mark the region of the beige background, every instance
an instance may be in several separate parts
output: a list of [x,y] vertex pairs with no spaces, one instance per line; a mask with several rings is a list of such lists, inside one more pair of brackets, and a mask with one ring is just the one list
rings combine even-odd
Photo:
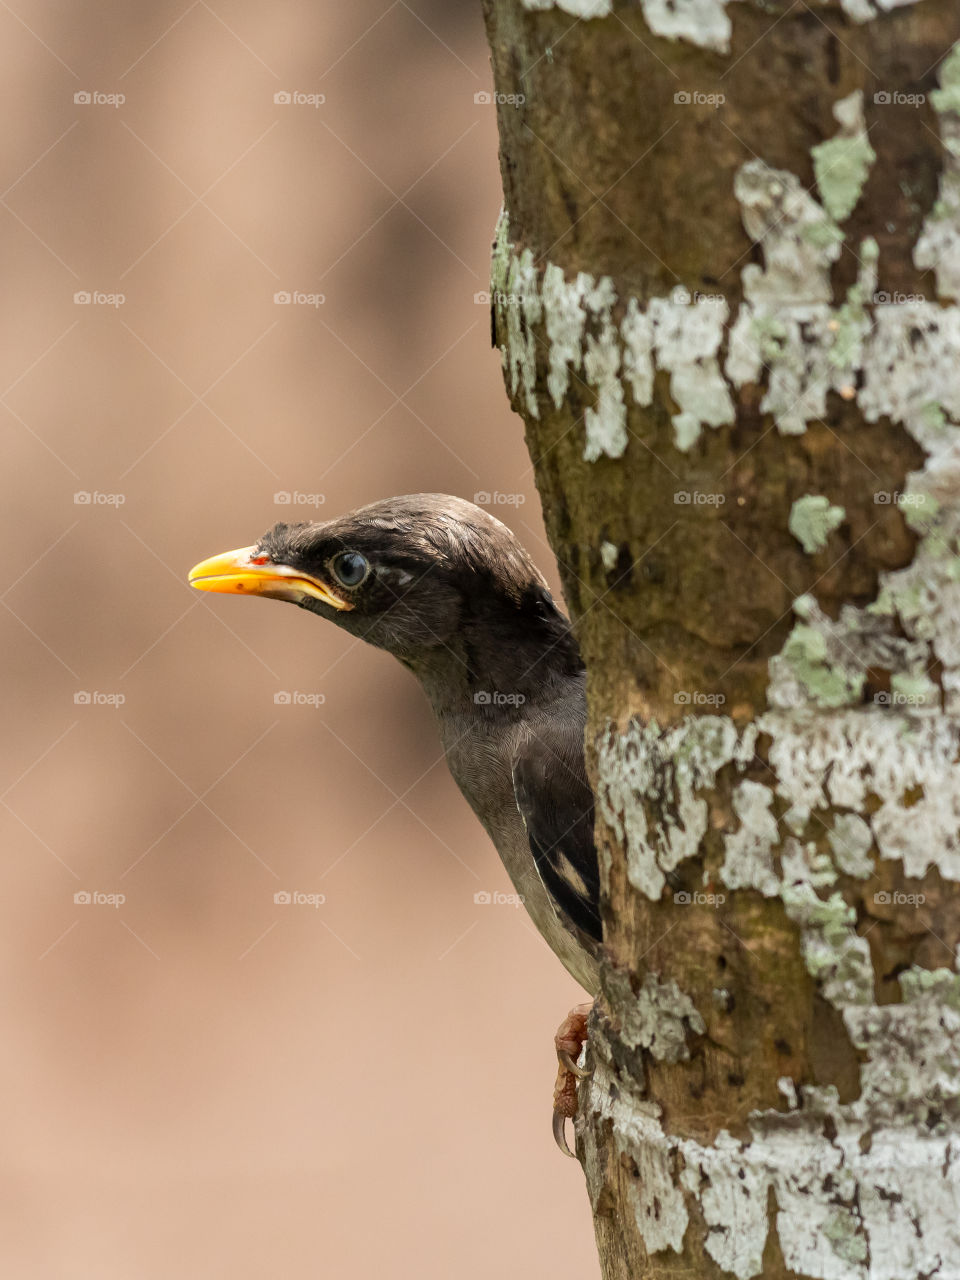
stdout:
[[[1,629],[7,679],[2,769],[2,1274],[20,1277],[511,1277],[596,1274],[583,1176],[553,1148],[549,1130],[554,1028],[580,993],[516,909],[474,904],[474,892],[510,889],[495,853],[446,774],[426,704],[399,665],[289,606],[191,594],[184,577],[195,560],[252,541],[276,519],[331,514],[398,491],[520,493],[524,505],[498,507],[553,577],[519,422],[508,410],[482,304],[499,195],[494,114],[473,95],[491,88],[478,4],[446,2],[62,4],[2,4],[2,441],[6,478]],[[274,104],[277,91],[326,94],[322,107]],[[323,906],[274,905],[279,890],[326,895]],[[323,305],[274,305],[274,292],[324,293]],[[277,490],[325,496],[323,506],[275,504]],[[322,706],[274,703],[279,691],[324,695]],[[73,902],[80,891],[126,895],[122,906]],[[82,291],[126,295],[123,304],[73,302]],[[75,93],[126,95],[122,105],[74,102]]]

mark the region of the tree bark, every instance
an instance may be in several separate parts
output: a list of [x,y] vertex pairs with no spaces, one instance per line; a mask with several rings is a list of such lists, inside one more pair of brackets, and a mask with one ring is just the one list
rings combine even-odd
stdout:
[[492,319],[513,406],[523,415],[548,529],[589,672],[588,765],[597,801],[606,952],[576,1130],[605,1278],[798,1276],[858,1280],[960,1277],[960,626],[960,46],[960,10],[953,0],[824,0],[819,4],[714,0],[485,0],[497,95],[505,208],[493,250]]

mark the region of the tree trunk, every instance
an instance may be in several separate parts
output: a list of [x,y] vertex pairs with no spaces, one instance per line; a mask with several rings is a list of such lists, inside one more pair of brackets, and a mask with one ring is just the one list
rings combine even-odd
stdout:
[[493,323],[513,404],[523,416],[546,519],[589,672],[588,764],[597,798],[606,954],[576,1128],[605,1278],[796,1276],[864,1280],[960,1277],[960,564],[960,46],[960,10],[954,0],[824,0],[818,4],[713,0],[485,0],[498,103],[505,206],[493,252]]

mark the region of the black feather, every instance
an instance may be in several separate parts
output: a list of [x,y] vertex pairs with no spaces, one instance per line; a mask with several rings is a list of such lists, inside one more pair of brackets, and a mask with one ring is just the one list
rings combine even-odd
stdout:
[[558,714],[537,719],[521,745],[513,764],[513,779],[518,808],[524,821],[532,853],[544,884],[560,912],[597,943],[602,939],[599,903],[599,869],[594,837],[594,799],[586,778],[582,743],[584,715],[573,713],[581,709],[568,703]]

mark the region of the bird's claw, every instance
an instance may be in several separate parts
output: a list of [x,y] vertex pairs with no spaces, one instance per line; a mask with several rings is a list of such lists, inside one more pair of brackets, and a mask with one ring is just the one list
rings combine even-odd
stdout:
[[576,1159],[575,1153],[569,1148],[566,1138],[565,1128],[567,1116],[554,1109],[552,1129],[555,1142],[561,1152],[567,1156]]
[[579,1080],[590,1078],[593,1074],[593,1070],[580,1067],[568,1050],[560,1050],[558,1053],[558,1059],[562,1067],[571,1075]]
[[553,1133],[557,1146],[565,1155],[575,1158],[566,1140],[565,1123],[568,1118],[574,1118],[577,1113],[577,1081],[589,1078],[593,1072],[578,1065],[577,1059],[587,1039],[587,1017],[592,1005],[584,1004],[572,1009],[558,1030],[555,1041],[559,1067],[554,1096]]

